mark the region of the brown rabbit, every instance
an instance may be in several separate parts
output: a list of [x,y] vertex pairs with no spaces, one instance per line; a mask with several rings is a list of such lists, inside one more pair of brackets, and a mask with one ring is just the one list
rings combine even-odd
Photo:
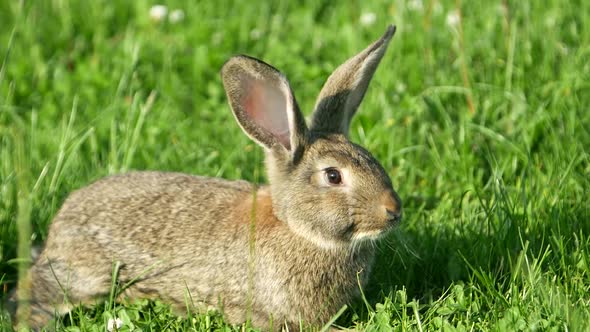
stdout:
[[132,298],[159,298],[180,309],[185,308],[189,297],[196,308],[218,307],[230,323],[242,323],[249,320],[253,326],[266,330],[325,324],[343,306],[359,294],[358,280],[365,285],[374,260],[374,242],[401,220],[401,202],[382,166],[363,148],[350,142],[347,137],[350,122],[395,31],[390,25],[381,38],[339,67],[328,79],[317,100],[310,127],[306,123],[285,77],[273,67],[259,60],[245,56],[233,56],[222,68],[222,80],[235,118],[245,133],[265,150],[269,184],[260,186],[246,182],[162,172],[138,172],[107,177],[71,194],[51,224],[43,252],[30,270],[31,312],[29,323],[33,329],[40,329],[56,314],[64,314],[77,304],[92,304],[108,295],[112,282],[113,262],[119,262],[118,284],[132,283],[120,296]]

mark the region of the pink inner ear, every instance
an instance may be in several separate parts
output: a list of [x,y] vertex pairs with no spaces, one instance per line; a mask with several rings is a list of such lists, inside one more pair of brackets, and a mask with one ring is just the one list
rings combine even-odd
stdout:
[[288,149],[290,149],[290,137],[287,104],[287,98],[280,87],[276,87],[262,80],[252,79],[248,80],[246,89],[247,93],[243,101],[243,107],[248,116],[262,129],[266,131],[276,138],[280,143]]

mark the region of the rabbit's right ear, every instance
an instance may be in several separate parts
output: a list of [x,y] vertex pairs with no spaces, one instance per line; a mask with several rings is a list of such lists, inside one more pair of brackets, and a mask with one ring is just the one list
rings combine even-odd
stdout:
[[338,133],[347,136],[351,120],[362,100],[379,63],[384,55],[390,41],[396,30],[395,26],[389,25],[387,29],[382,37],[370,45],[364,50],[341,65],[331,74],[324,85],[316,102],[311,124],[310,130],[328,133]]
[[224,86],[230,106],[237,121],[243,130],[249,137],[268,150],[279,144],[287,150],[292,153],[305,145],[308,130],[303,116],[299,109],[286,78],[275,68],[257,59],[246,56],[241,55],[230,58],[224,65],[221,72]]

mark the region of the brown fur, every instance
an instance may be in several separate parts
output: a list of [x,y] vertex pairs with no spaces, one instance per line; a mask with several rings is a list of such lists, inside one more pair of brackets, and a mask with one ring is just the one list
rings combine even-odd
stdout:
[[[327,81],[315,111],[312,127],[308,129],[286,79],[274,68],[258,60],[243,56],[234,57],[223,66],[222,75],[229,101],[237,121],[248,136],[265,148],[269,185],[259,187],[244,181],[231,181],[193,176],[179,173],[138,172],[108,177],[72,193],[53,220],[44,250],[30,271],[32,313],[29,322],[33,328],[40,329],[55,313],[64,314],[76,303],[90,305],[109,294],[114,262],[119,266],[117,283],[124,285],[136,279],[121,295],[133,298],[161,298],[182,311],[190,297],[192,307],[203,310],[213,307],[221,309],[229,322],[241,323],[249,319],[256,328],[275,329],[286,324],[295,330],[301,322],[315,326],[326,323],[342,306],[359,295],[358,282],[365,285],[374,259],[373,241],[389,231],[401,219],[401,202],[384,170],[368,151],[346,140],[348,125],[395,30],[391,26],[381,39],[347,62]],[[342,176],[342,184],[329,183],[326,176],[327,169],[337,169]],[[340,111],[331,103],[322,101],[333,92],[338,94]],[[322,123],[329,120],[339,124]]]

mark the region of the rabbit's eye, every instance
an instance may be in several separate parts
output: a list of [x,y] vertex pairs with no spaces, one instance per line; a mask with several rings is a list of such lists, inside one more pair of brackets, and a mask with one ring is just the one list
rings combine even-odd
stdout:
[[325,174],[326,178],[329,183],[334,185],[338,185],[342,183],[342,177],[340,171],[334,168],[329,168],[325,170]]

